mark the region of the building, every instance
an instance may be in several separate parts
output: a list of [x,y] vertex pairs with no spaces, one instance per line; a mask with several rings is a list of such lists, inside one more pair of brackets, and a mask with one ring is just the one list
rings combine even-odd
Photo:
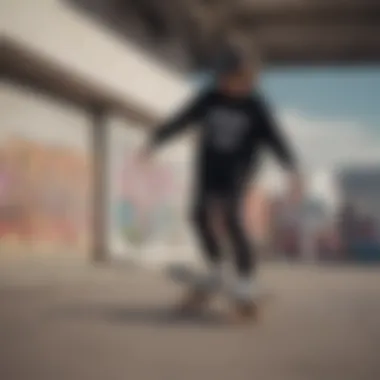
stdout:
[[324,236],[329,236],[333,235],[332,227],[332,216],[328,206],[323,200],[316,197],[309,196],[305,198],[301,204],[295,205],[285,197],[279,198],[273,202],[272,211],[272,235],[273,245],[280,256],[295,260],[308,261],[318,261],[322,256],[319,248],[325,243],[320,243]]
[[355,208],[358,213],[373,218],[374,222],[377,226],[377,233],[380,233],[380,167],[360,167],[358,168],[353,168],[340,171],[337,182],[341,200]]
[[341,211],[339,217],[339,221],[341,237],[347,258],[355,258],[360,260],[360,253],[358,250],[358,241],[362,247],[364,242],[371,244],[378,245],[380,250],[380,167],[358,167],[354,168],[350,168],[340,171],[337,182],[340,195],[342,202]]

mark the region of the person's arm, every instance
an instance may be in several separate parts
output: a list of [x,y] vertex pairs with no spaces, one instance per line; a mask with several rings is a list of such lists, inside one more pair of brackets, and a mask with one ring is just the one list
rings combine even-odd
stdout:
[[274,153],[277,157],[283,168],[286,169],[289,175],[290,183],[290,194],[294,201],[298,202],[302,199],[304,191],[303,176],[300,170],[299,165],[292,150],[291,149],[288,142],[281,132],[273,115],[273,114],[263,100],[260,100],[258,104],[258,110],[260,121],[264,129],[264,139],[266,144]]
[[162,125],[156,128],[149,142],[149,148],[152,150],[170,139],[175,136],[179,133],[183,131],[193,123],[197,122],[202,116],[207,106],[210,96],[210,92],[205,92],[200,94],[182,109],[177,114]]
[[265,144],[269,147],[276,156],[281,165],[286,169],[294,172],[298,172],[298,163],[293,152],[290,147],[288,142],[281,132],[274,117],[272,112],[263,100],[259,100],[257,104],[260,123],[263,127],[264,139]]

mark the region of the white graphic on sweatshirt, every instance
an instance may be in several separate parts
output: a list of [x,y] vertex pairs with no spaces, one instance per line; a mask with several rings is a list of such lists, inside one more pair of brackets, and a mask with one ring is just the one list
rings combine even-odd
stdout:
[[248,130],[250,121],[247,114],[226,108],[215,108],[209,112],[207,120],[208,129],[207,131],[209,143],[215,148],[222,151],[229,152],[234,151],[243,142]]

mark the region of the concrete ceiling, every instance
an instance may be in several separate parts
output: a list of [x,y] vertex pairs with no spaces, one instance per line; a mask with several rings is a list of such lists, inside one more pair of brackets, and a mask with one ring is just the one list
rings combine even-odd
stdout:
[[267,65],[321,65],[376,64],[380,63],[380,0],[375,0],[62,0],[70,3],[89,16],[94,17],[106,27],[128,39],[140,45],[175,69],[196,69],[206,66],[210,59],[231,33],[238,35],[248,46],[259,46]]

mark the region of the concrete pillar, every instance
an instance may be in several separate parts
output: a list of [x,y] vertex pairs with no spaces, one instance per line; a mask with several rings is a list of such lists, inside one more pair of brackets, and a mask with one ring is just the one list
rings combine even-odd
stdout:
[[103,108],[94,108],[91,113],[92,119],[91,137],[92,144],[91,148],[93,172],[92,183],[92,222],[92,259],[96,262],[104,262],[108,259],[107,228],[107,207],[108,171],[108,136],[106,123],[107,119],[107,111]]

